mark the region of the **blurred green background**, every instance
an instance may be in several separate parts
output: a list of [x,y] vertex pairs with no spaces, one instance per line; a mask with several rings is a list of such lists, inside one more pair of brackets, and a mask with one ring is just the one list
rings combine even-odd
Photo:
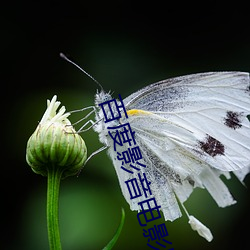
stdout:
[[[92,105],[97,86],[93,81],[58,56],[60,52],[70,55],[72,59],[99,81],[107,91],[112,90],[114,98],[121,94],[123,98],[146,85],[170,77],[199,72],[226,70],[250,71],[249,19],[247,9],[241,5],[223,6],[210,2],[201,6],[182,5],[178,3],[174,6],[166,2],[145,2],[138,5],[131,1],[95,2],[55,1],[29,2],[20,1],[1,4],[1,37],[2,135],[2,194],[1,249],[47,250],[48,246],[46,226],[46,178],[34,174],[25,161],[26,142],[35,129],[46,107],[46,100],[56,94],[68,111]],[[125,224],[121,235],[114,249],[148,249],[136,216],[136,212],[130,211],[121,193],[115,171],[106,153],[102,152],[90,160],[79,177],[70,177],[62,181],[60,195],[60,224],[63,250],[102,249],[111,238],[119,224],[121,216],[121,206],[125,209],[126,215]],[[197,189],[186,203],[189,212],[195,216],[211,229],[214,239],[210,244],[190,229],[185,216],[173,222],[165,222],[169,233],[168,240],[172,242],[174,249],[247,249],[250,217],[249,212],[249,188],[245,188],[234,178],[225,181],[238,202],[235,206],[222,209],[218,207],[206,191]],[[92,131],[82,134],[90,153],[101,147],[96,134]],[[76,122],[81,114],[71,116],[71,120]],[[250,187],[250,176],[245,181],[247,187]]]

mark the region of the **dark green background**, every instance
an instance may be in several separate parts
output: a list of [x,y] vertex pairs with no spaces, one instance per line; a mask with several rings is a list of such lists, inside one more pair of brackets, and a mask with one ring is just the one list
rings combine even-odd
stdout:
[[[92,105],[97,86],[93,81],[58,56],[61,51],[67,54],[101,83],[105,90],[112,90],[114,98],[121,94],[123,98],[147,84],[170,77],[199,72],[226,70],[250,71],[250,50],[248,6],[236,4],[221,6],[212,1],[192,6],[188,3],[184,6],[180,3],[170,6],[168,2],[149,2],[137,3],[133,1],[97,2],[84,2],[80,4],[73,1],[63,2],[55,1],[36,3],[20,1],[1,6],[1,103],[2,161],[1,168],[2,192],[1,249],[48,250],[45,207],[46,201],[46,178],[33,174],[25,160],[26,142],[36,127],[46,107],[46,100],[56,94],[68,111]],[[60,222],[63,250],[101,249],[111,238],[119,223],[121,215],[121,206],[126,210],[125,224],[120,238],[114,249],[148,249],[136,216],[136,212],[131,212],[121,193],[115,171],[104,151],[89,161],[79,177],[70,177],[62,182],[60,196]],[[210,244],[190,229],[185,216],[173,222],[166,223],[169,234],[168,240],[173,242],[174,249],[248,249],[249,225],[249,189],[244,187],[233,177],[227,184],[239,203],[229,208],[219,208],[205,190],[196,190],[186,204],[188,210],[211,229],[214,239]],[[101,147],[96,135],[91,131],[82,135],[87,145],[89,153]],[[246,186],[250,187],[250,178],[246,177]],[[80,116],[74,115],[71,120],[76,121]]]

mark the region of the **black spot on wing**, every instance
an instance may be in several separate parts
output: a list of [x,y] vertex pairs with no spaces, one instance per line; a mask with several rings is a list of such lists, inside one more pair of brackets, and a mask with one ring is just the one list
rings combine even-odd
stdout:
[[204,141],[199,141],[199,145],[202,150],[211,156],[214,157],[217,155],[224,155],[224,150],[225,152],[224,146],[221,142],[212,137],[208,135],[207,136]]
[[226,118],[224,118],[224,124],[228,127],[233,129],[237,129],[241,127],[242,127],[241,122],[242,113],[230,111],[227,111]]

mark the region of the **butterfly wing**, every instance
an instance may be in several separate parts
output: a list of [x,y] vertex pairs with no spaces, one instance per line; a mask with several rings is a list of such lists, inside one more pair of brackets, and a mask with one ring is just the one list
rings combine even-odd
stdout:
[[[147,166],[146,168],[136,165],[140,170],[148,176],[152,191],[161,207],[166,220],[173,220],[182,215],[175,197],[176,195],[182,203],[186,200],[196,186],[206,188],[220,207],[224,207],[235,202],[226,186],[219,177],[222,173],[228,177],[227,171],[233,171],[241,181],[249,171],[250,165],[249,159],[250,151],[250,124],[246,117],[250,112],[249,79],[247,73],[235,72],[212,73],[198,74],[175,78],[163,81],[150,85],[127,97],[124,101],[129,117],[127,121],[135,132],[137,142],[142,152],[143,158],[140,162]],[[138,210],[138,201],[130,200],[128,191],[123,183],[132,176],[127,173],[118,175],[124,196],[130,205],[132,210]],[[120,170],[120,163],[114,155],[113,151],[109,150],[118,174]]]
[[[201,159],[205,161],[213,167],[223,171],[230,171],[239,170],[249,166],[250,132],[250,125],[247,116],[250,112],[250,102],[249,77],[247,73],[235,72],[220,72],[216,73],[209,73],[197,74],[174,78],[153,84],[133,94],[124,100],[125,105],[127,110],[141,110],[148,111],[161,117],[166,119],[171,123],[193,133],[196,139],[193,143],[192,150],[199,154]],[[185,147],[189,146],[178,134],[174,132],[176,139]]]

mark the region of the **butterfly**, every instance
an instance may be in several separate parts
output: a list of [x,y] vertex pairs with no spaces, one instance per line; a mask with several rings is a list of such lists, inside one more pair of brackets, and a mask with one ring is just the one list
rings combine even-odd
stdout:
[[[130,206],[131,210],[141,211],[138,203],[142,201],[143,196],[133,200],[125,184],[127,180],[131,180],[135,169],[146,175],[152,192],[163,213],[166,220],[173,221],[182,216],[179,204],[183,207],[188,216],[192,228],[209,241],[211,241],[213,237],[209,229],[194,217],[188,213],[183,203],[187,200],[194,189],[198,187],[206,189],[221,208],[234,204],[235,200],[220,177],[222,175],[229,179],[232,172],[242,183],[250,168],[250,123],[247,116],[250,112],[250,93],[249,74],[242,72],[209,72],[188,75],[169,79],[154,83],[141,89],[122,100],[116,100],[120,108],[123,103],[127,116],[123,115],[118,119],[105,123],[104,110],[109,118],[112,112],[116,112],[116,105],[111,105],[105,111],[100,104],[113,99],[111,95],[103,90],[97,92],[95,99],[95,122],[92,122],[94,131],[98,132],[100,142],[104,144],[115,168],[123,195]],[[128,144],[114,143],[117,131],[124,131],[124,124],[129,124],[142,157],[133,164],[134,169],[126,171],[122,170],[121,152],[126,152],[130,149]],[[112,128],[117,128],[114,132],[110,132]]]
[[[141,195],[131,199],[131,193],[126,184],[134,178],[134,170],[138,170],[142,175],[138,175],[141,182],[136,184],[145,191],[150,191],[163,213],[165,220],[173,221],[182,216],[180,204],[188,217],[191,228],[207,240],[211,241],[213,237],[209,229],[193,216],[189,214],[183,203],[187,200],[195,188],[199,187],[208,191],[219,207],[226,207],[236,202],[220,176],[224,175],[228,180],[233,173],[242,184],[245,177],[250,171],[250,87],[249,74],[245,72],[215,72],[199,73],[172,78],[154,83],[139,90],[122,100],[113,99],[110,93],[105,92],[102,86],[89,74],[61,53],[61,57],[74,65],[98,84],[101,89],[95,96],[95,106],[88,107],[81,110],[90,109],[93,110],[80,121],[87,119],[91,114],[95,112],[95,121],[89,120],[80,128],[79,132],[85,131],[92,127],[98,133],[100,142],[105,145],[90,155],[86,162],[94,155],[107,148],[117,174],[122,193],[129,205],[131,210],[141,211],[140,205],[144,199]],[[130,130],[134,142],[137,146],[131,154],[131,140],[127,137]],[[129,165],[131,169],[124,168],[124,163],[130,163],[132,158],[133,165]],[[88,123],[92,124],[89,128],[85,129]],[[139,159],[139,161],[133,161],[133,157]],[[124,111],[121,115],[120,107]],[[126,143],[122,143],[121,136]],[[105,108],[103,104],[107,104]]]

